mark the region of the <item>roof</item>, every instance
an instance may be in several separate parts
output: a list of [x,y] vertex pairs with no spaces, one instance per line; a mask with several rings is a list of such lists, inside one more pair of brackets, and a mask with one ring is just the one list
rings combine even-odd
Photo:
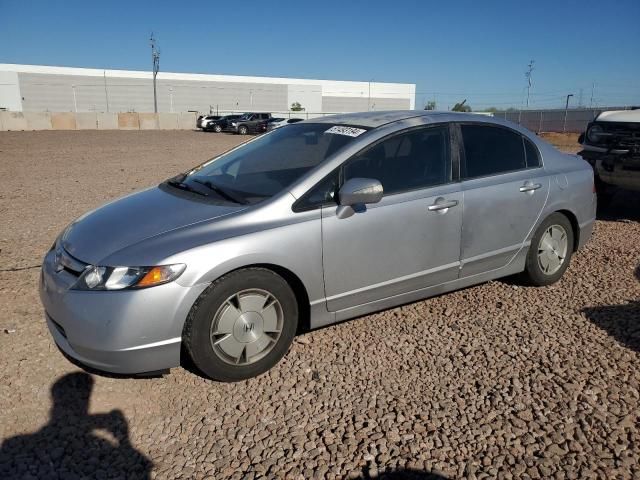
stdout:
[[[356,88],[359,95],[373,84],[373,92],[377,95],[390,91],[397,96],[399,91],[402,95],[415,95],[415,84],[391,82],[379,82],[319,79],[276,77],[213,74],[183,73],[159,71],[158,79],[181,81],[213,81],[247,83],[290,84],[315,86],[320,85],[330,90],[335,94],[339,96],[343,93],[342,89],[351,87]],[[101,77],[114,78],[138,78],[147,79],[152,78],[152,71],[144,71],[56,66],[13,64],[0,63],[0,72],[9,72],[39,74]]]
[[429,117],[433,122],[444,121],[459,121],[470,120],[491,123],[503,123],[494,121],[493,117],[468,113],[453,112],[445,111],[441,112],[422,110],[392,110],[388,111],[374,111],[334,115],[318,118],[309,119],[309,123],[317,123],[338,124],[353,125],[374,128],[390,123],[416,117]]

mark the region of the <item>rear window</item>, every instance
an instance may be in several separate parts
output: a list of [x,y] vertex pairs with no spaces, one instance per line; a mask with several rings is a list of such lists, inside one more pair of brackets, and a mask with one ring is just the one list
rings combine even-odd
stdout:
[[462,165],[462,179],[468,179],[504,173],[523,169],[527,166],[523,141],[522,137],[519,133],[503,128],[485,125],[462,124],[461,128],[464,147],[464,161]]
[[524,146],[525,144],[526,163],[528,168],[533,168],[541,166],[540,156],[537,148],[531,141],[524,137],[523,136]]

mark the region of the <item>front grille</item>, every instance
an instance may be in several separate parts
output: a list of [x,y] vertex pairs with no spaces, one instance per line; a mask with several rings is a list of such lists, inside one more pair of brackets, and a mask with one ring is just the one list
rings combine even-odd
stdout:
[[601,127],[606,135],[602,139],[598,144],[599,145],[619,149],[629,149],[635,152],[640,152],[640,123],[627,123],[605,122],[597,122],[597,125]]

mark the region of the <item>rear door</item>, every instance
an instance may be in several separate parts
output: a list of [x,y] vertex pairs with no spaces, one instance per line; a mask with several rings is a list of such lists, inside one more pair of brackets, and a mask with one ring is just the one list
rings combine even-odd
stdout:
[[464,123],[459,125],[462,188],[464,199],[461,251],[461,277],[468,276],[504,267],[512,260],[520,249],[527,247],[527,241],[547,201],[549,189],[549,180],[542,167],[539,153],[535,145],[518,132],[502,126],[487,124]]

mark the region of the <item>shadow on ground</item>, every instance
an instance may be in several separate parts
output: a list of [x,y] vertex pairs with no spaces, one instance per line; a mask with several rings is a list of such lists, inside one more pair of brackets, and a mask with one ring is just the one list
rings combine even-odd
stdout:
[[88,408],[94,382],[91,376],[83,372],[75,372],[59,378],[51,388],[52,405],[49,422],[35,433],[15,436],[4,441],[0,449],[0,479],[79,479],[84,478],[109,479],[149,479],[153,463],[131,445],[127,421],[122,412],[117,410],[102,414],[88,414]]
[[640,192],[622,190],[613,188],[611,200],[605,203],[599,200],[597,212],[597,219],[609,221],[640,221]]
[[[602,329],[624,346],[640,353],[640,299],[630,300],[626,304],[589,307],[582,310],[585,315],[589,320]],[[640,266],[639,264],[634,273],[639,282],[640,280]]]
[[358,477],[359,480],[366,480],[374,478],[378,480],[448,480],[448,477],[435,473],[412,469],[400,469],[387,472],[381,472],[372,477],[366,470],[362,476]]

